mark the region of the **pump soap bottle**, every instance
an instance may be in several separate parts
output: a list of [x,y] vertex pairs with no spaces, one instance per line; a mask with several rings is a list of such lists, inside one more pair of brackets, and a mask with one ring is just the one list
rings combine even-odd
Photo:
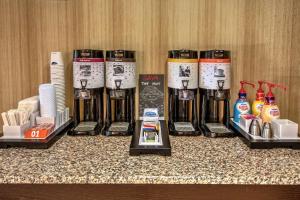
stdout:
[[262,85],[267,82],[260,80],[257,82],[259,83],[259,87],[256,94],[256,99],[252,104],[252,114],[256,116],[260,116],[264,102],[265,96],[263,88],[262,90]]
[[265,102],[262,109],[261,114],[261,116],[263,123],[269,123],[274,119],[278,119],[280,116],[280,111],[278,106],[275,101],[275,97],[273,93],[272,92],[272,88],[276,88],[274,87],[280,88],[284,90],[286,90],[286,87],[284,86],[272,83],[266,82],[267,86],[268,86],[269,90],[265,98]]
[[254,89],[255,85],[254,84],[244,81],[240,81],[241,87],[238,94],[239,98],[237,99],[235,104],[234,107],[234,121],[238,123],[240,122],[240,116],[244,114],[250,114],[251,110],[251,108],[249,102],[247,100],[247,93],[245,89],[244,88],[244,84],[246,84],[251,85]]

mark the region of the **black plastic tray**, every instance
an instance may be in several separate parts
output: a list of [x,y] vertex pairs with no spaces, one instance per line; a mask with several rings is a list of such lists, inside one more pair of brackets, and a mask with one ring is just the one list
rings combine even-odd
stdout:
[[50,147],[58,140],[71,128],[73,124],[73,120],[71,119],[68,121],[63,125],[57,129],[50,135],[47,138],[43,139],[1,139],[1,136],[0,139],[0,148],[19,147],[21,147],[31,149],[46,149]]
[[252,149],[264,149],[279,148],[283,148],[300,149],[300,138],[299,140],[295,139],[296,140],[290,139],[275,139],[269,140],[259,139],[255,139],[253,138],[236,124],[232,121],[230,121],[230,125],[232,129],[233,130],[240,134],[240,137],[245,144]]
[[171,156],[171,147],[170,143],[168,130],[165,121],[160,121],[162,138],[163,145],[139,145],[140,132],[141,128],[141,121],[137,121],[136,124],[135,128],[135,132],[132,138],[130,146],[130,150],[129,152],[131,156],[137,156],[141,154],[157,154],[167,156]]

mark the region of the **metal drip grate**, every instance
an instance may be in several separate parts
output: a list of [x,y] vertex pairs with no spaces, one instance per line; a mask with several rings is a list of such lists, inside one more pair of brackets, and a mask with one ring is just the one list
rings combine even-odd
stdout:
[[194,127],[193,126],[190,122],[176,122],[174,123],[175,129],[176,131],[180,131],[184,132],[195,131]]
[[109,129],[109,131],[114,132],[124,132],[128,130],[129,124],[128,122],[115,122],[113,123],[112,123]]
[[232,131],[230,130],[224,125],[220,123],[207,123],[206,126],[209,130],[209,131],[214,133],[221,134],[231,133]]
[[76,128],[73,130],[80,132],[84,132],[93,131],[97,125],[97,122],[80,122]]

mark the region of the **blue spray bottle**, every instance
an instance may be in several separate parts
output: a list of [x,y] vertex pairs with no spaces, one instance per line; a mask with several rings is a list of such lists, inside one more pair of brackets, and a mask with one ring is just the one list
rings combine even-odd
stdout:
[[247,100],[247,93],[245,89],[244,88],[244,84],[246,84],[251,85],[254,89],[255,85],[254,84],[244,81],[240,81],[241,87],[238,94],[239,98],[237,99],[235,104],[234,107],[234,121],[238,123],[240,122],[240,116],[243,114],[250,114],[251,110],[251,107],[248,101]]

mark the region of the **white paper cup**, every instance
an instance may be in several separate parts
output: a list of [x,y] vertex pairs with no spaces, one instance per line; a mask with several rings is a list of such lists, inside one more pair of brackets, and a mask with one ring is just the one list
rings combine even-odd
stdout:
[[50,84],[41,84],[39,87],[40,108],[41,112],[41,117],[56,117],[56,97],[56,93],[54,85]]

